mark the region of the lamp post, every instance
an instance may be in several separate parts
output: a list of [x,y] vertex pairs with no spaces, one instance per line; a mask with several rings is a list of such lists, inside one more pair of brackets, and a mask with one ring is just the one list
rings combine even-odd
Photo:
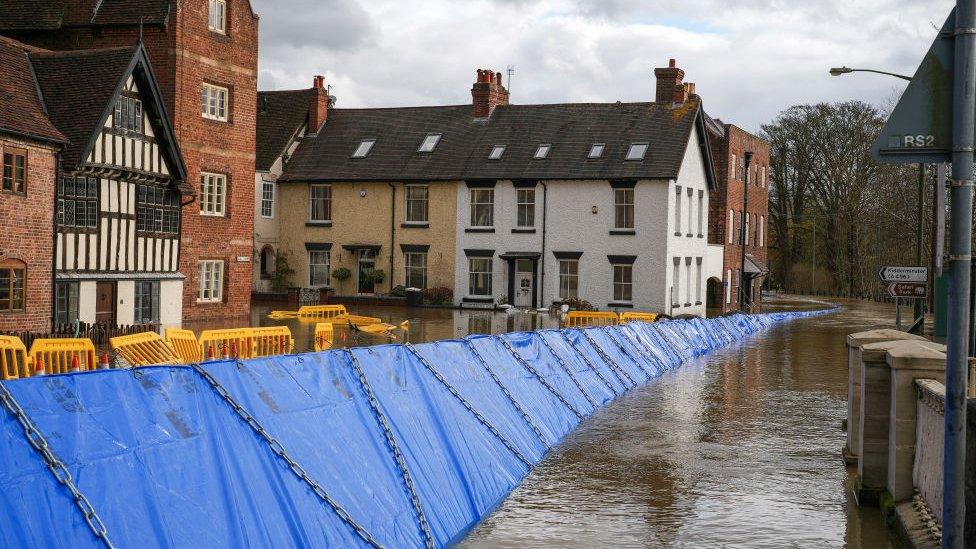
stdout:
[[[921,162],[918,166],[918,182],[917,205],[918,225],[916,231],[916,265],[921,266],[922,262],[924,230],[923,228],[924,204],[925,165]],[[912,77],[895,73],[870,69],[858,69],[845,67],[833,67],[829,69],[829,75],[838,76],[855,72],[866,72],[890,76],[911,82]],[[914,299],[914,319],[909,332],[923,333],[924,329],[924,309],[925,303],[920,299]],[[936,184],[936,194],[940,188]]]

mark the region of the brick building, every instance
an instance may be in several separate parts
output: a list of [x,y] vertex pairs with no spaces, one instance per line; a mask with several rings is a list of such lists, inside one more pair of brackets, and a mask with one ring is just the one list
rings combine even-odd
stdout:
[[[709,119],[707,125],[718,186],[711,198],[709,209],[709,243],[724,245],[723,281],[708,281],[708,307],[725,312],[742,308],[755,312],[761,308],[761,288],[767,275],[768,208],[770,147],[768,142],[736,126],[717,119]],[[750,283],[740,297],[740,283],[744,258],[745,274]],[[752,152],[749,173],[745,172],[745,152]],[[745,244],[745,257],[743,257],[743,239]]]
[[56,50],[134,45],[141,33],[186,163],[188,180],[196,188],[196,200],[185,200],[182,215],[183,238],[179,252],[179,270],[184,274],[183,315],[186,320],[246,315],[250,304],[254,195],[258,20],[247,0],[47,0],[6,0],[0,14],[0,33],[34,45]]

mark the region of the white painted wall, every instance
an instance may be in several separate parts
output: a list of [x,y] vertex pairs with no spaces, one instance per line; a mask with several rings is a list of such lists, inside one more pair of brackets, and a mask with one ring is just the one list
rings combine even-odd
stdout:
[[93,279],[79,282],[79,321],[87,323],[94,323],[96,316],[96,283]]
[[135,323],[134,320],[135,313],[134,309],[135,305],[135,281],[131,280],[121,280],[117,282],[116,297],[116,321],[118,325],[130,325]]
[[182,325],[182,300],[184,280],[164,280],[160,282],[160,323],[162,328],[172,327],[173,328],[180,328]]

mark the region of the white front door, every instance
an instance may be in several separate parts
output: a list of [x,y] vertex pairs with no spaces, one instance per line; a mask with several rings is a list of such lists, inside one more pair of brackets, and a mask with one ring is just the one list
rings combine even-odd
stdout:
[[534,306],[532,302],[533,294],[533,276],[532,261],[528,260],[516,260],[515,287],[514,306],[521,308],[528,308]]

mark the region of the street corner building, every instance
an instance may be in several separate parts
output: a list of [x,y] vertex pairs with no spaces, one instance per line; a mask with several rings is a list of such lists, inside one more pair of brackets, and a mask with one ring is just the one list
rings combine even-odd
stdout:
[[5,161],[0,192],[0,330],[45,330],[53,323],[64,324],[76,320],[109,324],[159,323],[180,324],[184,278],[177,268],[181,245],[180,204],[193,194],[186,184],[186,168],[143,43],[120,47],[70,51],[50,51],[0,37],[3,97],[0,103],[0,153]]
[[312,89],[259,93],[256,193],[255,253],[261,258],[254,289],[265,292],[278,256],[287,257],[293,287],[327,288],[339,296],[384,294],[398,287],[445,288],[457,306],[476,308],[510,305],[522,308],[541,308],[571,300],[585,300],[600,309],[636,309],[674,314],[705,315],[706,280],[722,281],[725,244],[710,241],[710,199],[718,189],[707,117],[694,87],[672,60],[671,67],[656,69],[655,100],[635,103],[512,104],[499,72],[478,69],[468,105],[354,109],[336,108],[321,77],[314,78]]
[[[182,230],[176,261],[184,278],[181,314],[185,320],[243,316],[249,313],[251,289],[255,156],[255,116],[257,89],[258,18],[248,0],[46,0],[4,0],[0,15],[0,34],[49,50],[72,50],[118,47],[129,47],[141,40],[152,65],[156,83],[174,135],[179,141],[186,171],[186,181],[195,193],[185,196],[179,205]],[[62,81],[60,87],[74,86],[74,82]]]

